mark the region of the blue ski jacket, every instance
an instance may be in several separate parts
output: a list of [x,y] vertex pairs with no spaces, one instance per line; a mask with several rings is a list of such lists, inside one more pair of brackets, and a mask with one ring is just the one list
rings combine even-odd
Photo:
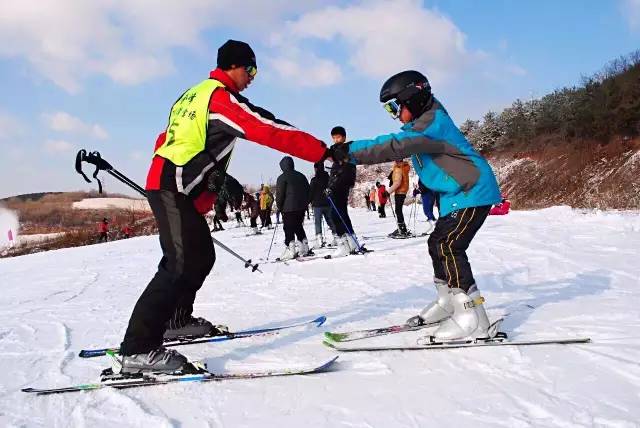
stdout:
[[373,164],[411,157],[414,168],[420,179],[426,186],[440,195],[440,215],[445,216],[458,209],[496,204],[501,201],[500,190],[495,176],[489,164],[471,145],[453,122],[444,107],[435,99],[432,107],[417,118],[403,126],[401,132],[382,135],[373,139],[355,140],[350,143],[349,152],[351,162],[357,164]]

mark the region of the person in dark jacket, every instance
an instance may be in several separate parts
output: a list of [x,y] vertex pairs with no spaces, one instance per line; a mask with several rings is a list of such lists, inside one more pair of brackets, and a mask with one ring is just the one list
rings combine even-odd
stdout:
[[257,219],[259,215],[259,204],[256,200],[250,193],[246,192],[244,195],[244,202],[243,209],[247,210],[250,218],[250,226],[252,229],[253,233],[258,234],[259,232],[257,225]]
[[[335,227],[336,233],[339,237],[337,250],[332,254],[332,258],[346,256],[357,250],[357,245],[353,238],[355,234],[351,220],[348,213],[348,201],[350,190],[354,186],[356,178],[356,166],[348,161],[348,159],[339,159],[333,158],[334,162],[331,169],[328,187],[328,195],[335,206],[332,210],[332,217]],[[344,144],[346,140],[346,132],[344,128],[340,126],[336,126],[331,131],[331,136],[334,142],[334,146]]]
[[227,221],[228,217],[226,213],[227,201],[223,198],[219,197],[214,205],[214,210],[213,225],[214,223],[213,231],[220,231],[224,230],[224,228],[221,221]]
[[[283,172],[277,179],[276,188],[276,202],[278,209],[283,214],[283,227],[285,234],[285,243],[286,247],[285,251],[280,259],[285,260],[293,259],[299,255],[304,256],[309,254],[309,250],[308,241],[303,226],[305,213],[309,203],[310,186],[306,177],[294,168],[294,160],[289,156],[285,156],[280,162],[280,167]],[[297,246],[295,238],[300,242]]]
[[325,171],[323,162],[318,162],[314,164],[315,174],[310,183],[310,193],[309,198],[314,211],[316,241],[315,248],[319,248],[325,245],[322,234],[322,219],[323,216],[333,235],[334,235],[332,245],[336,245],[336,241],[335,226],[331,216],[332,211],[326,196],[325,192],[327,188],[329,180],[329,174]]

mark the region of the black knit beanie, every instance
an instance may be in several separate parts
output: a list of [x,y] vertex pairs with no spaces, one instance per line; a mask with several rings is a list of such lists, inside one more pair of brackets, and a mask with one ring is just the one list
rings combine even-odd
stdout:
[[233,40],[228,40],[218,49],[217,60],[217,67],[226,70],[230,69],[233,65],[240,66],[257,66],[255,54],[251,47],[245,42]]

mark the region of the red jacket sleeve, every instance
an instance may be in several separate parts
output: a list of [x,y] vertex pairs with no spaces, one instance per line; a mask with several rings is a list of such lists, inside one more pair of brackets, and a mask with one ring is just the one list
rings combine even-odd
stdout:
[[317,162],[322,158],[326,150],[325,144],[311,135],[283,122],[266,117],[263,110],[241,101],[232,94],[226,90],[216,90],[213,94],[210,104],[210,119],[218,119],[238,132],[243,138],[311,162]]

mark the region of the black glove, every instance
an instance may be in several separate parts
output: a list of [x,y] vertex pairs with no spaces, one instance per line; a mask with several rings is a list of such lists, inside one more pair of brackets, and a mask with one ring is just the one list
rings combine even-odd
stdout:
[[347,142],[340,144],[335,144],[328,149],[327,148],[326,156],[332,158],[334,162],[343,161],[349,161],[349,151],[351,142]]
[[216,192],[220,198],[230,203],[230,205],[235,206],[241,203],[244,194],[244,190],[242,186],[235,178],[223,171],[216,169],[209,175],[207,186],[208,190],[212,192]]
[[326,188],[324,191],[325,196],[330,197],[332,196],[333,192],[330,188]]

